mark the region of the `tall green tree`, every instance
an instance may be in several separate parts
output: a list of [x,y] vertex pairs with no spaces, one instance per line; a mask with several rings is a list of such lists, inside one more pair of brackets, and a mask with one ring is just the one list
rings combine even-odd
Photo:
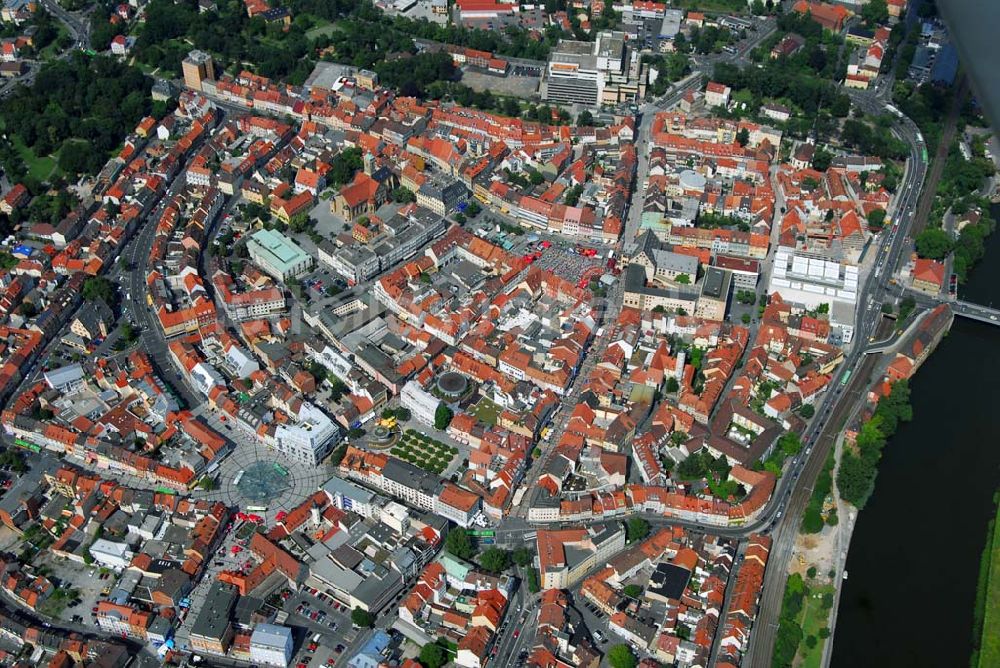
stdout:
[[436,429],[444,431],[449,426],[454,414],[450,407],[445,402],[440,402],[435,412],[435,420],[434,425]]
[[84,282],[82,290],[82,295],[85,300],[90,301],[102,300],[108,304],[113,304],[115,300],[115,287],[113,283],[104,277],[89,277]]
[[466,530],[461,527],[456,527],[449,531],[445,543],[445,548],[448,552],[457,557],[464,560],[468,560],[473,556],[474,552],[471,540]]
[[861,16],[865,23],[870,27],[875,27],[883,24],[887,22],[889,17],[888,9],[886,0],[868,0],[868,2],[861,7]]
[[505,550],[495,547],[491,547],[483,552],[479,558],[479,562],[483,569],[491,573],[498,574],[502,572],[508,568],[510,561],[510,554]]
[[625,644],[618,644],[610,648],[607,654],[608,663],[614,668],[635,668],[638,664],[636,657],[629,646]]
[[915,244],[917,252],[921,257],[938,260],[942,259],[953,249],[953,243],[947,232],[938,227],[929,226],[922,231],[915,239]]
[[371,613],[359,607],[357,607],[352,610],[351,617],[352,623],[363,628],[371,628],[374,624],[374,619]]
[[440,668],[448,662],[448,657],[443,647],[437,643],[429,643],[422,646],[419,656],[419,661],[424,668]]
[[630,543],[645,539],[650,534],[650,526],[648,521],[640,517],[636,517],[627,521],[626,526],[626,540]]

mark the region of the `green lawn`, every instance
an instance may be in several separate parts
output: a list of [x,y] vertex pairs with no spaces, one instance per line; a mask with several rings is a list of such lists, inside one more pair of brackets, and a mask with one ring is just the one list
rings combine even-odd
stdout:
[[706,12],[728,13],[735,14],[743,14],[748,13],[748,6],[746,2],[742,0],[682,0],[676,6],[690,10]]
[[984,555],[984,563],[980,576],[981,580],[980,587],[986,586],[984,605],[984,613],[978,664],[980,668],[1000,666],[1000,523],[995,520],[993,524],[993,531],[990,537],[991,543],[987,548],[989,555]]
[[472,407],[472,414],[480,421],[491,426],[496,426],[498,415],[501,410],[499,406],[490,400],[484,397],[476,405]]
[[814,636],[818,639],[816,646],[810,649],[804,640],[799,646],[800,666],[804,668],[821,668],[824,643],[828,641],[819,637],[820,628],[828,627],[830,610],[822,606],[822,596],[826,593],[836,594],[833,585],[809,586],[808,594],[803,601],[803,608],[799,620],[803,633],[803,638]]
[[334,23],[323,23],[313,27],[306,31],[305,35],[308,40],[313,40],[320,36],[330,36],[340,28]]
[[68,34],[68,30],[62,22],[56,23],[58,33],[55,39],[38,54],[41,60],[49,60],[59,54],[58,42],[62,37]]
[[33,151],[26,146],[17,134],[10,134],[11,140],[15,148],[28,168],[29,174],[41,181],[45,181],[57,170],[57,164],[55,156],[36,156]]

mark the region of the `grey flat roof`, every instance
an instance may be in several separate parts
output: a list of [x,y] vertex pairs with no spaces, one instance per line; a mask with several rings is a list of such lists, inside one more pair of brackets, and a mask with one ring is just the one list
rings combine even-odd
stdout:
[[191,634],[214,639],[222,638],[230,624],[230,614],[238,596],[234,588],[221,582],[216,581],[211,586],[199,615],[191,629]]
[[702,294],[712,298],[719,299],[726,297],[728,292],[729,282],[729,272],[717,267],[709,267],[703,280]]
[[256,624],[251,637],[251,644],[275,648],[284,650],[291,641],[292,634],[290,629],[286,627],[267,623]]
[[442,483],[439,477],[406,462],[390,457],[383,469],[383,476],[413,489],[417,489],[429,494],[436,494],[440,488]]
[[322,490],[329,495],[333,496],[337,494],[348,497],[354,500],[362,501],[367,503],[374,499],[376,495],[372,492],[358,485],[352,483],[341,478],[334,476],[323,485]]

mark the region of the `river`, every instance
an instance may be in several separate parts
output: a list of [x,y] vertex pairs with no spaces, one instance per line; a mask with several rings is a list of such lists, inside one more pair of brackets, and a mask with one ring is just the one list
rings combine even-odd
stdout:
[[[995,390],[1000,373],[1000,328],[956,317],[952,330],[910,382],[914,418],[901,426],[884,449],[873,495],[857,519],[846,566],[849,576],[842,591],[832,656],[833,667],[888,666],[968,667],[972,647],[972,619],[980,555],[985,544],[987,524],[993,514],[992,496],[1000,481],[1000,411]],[[1000,303],[1000,230],[987,239],[987,256],[972,272],[959,294],[964,299],[982,304]]]

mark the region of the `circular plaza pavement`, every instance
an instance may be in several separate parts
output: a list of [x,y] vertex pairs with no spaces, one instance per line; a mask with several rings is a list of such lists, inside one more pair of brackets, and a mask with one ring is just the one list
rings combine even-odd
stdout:
[[[193,490],[193,497],[219,501],[243,511],[247,511],[248,506],[267,507],[266,512],[253,511],[265,516],[268,524],[273,525],[276,514],[281,511],[288,512],[320,488],[333,474],[332,468],[326,464],[310,467],[290,460],[281,454],[262,445],[242,442],[223,460],[215,474],[217,489],[210,491]],[[236,477],[241,473],[239,483],[235,484]]]

